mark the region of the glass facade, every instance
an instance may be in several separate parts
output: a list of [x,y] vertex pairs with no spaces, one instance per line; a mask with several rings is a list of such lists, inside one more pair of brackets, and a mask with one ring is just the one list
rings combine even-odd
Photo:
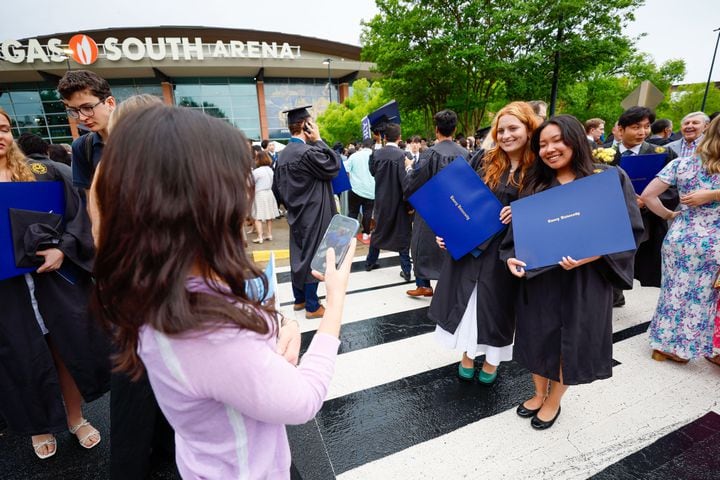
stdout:
[[[256,140],[261,140],[260,119],[256,84],[254,78],[212,77],[190,79],[174,78],[174,97],[177,105],[200,110],[208,114],[225,120],[243,131],[247,137]],[[0,106],[8,112],[13,121],[13,134],[16,138],[23,132],[35,133],[51,143],[71,143],[72,139],[68,116],[53,83],[36,82],[0,87]],[[290,135],[286,123],[286,115],[281,111],[300,105],[313,105],[311,112],[314,118],[328,107],[330,93],[333,101],[338,102],[338,87],[333,83],[328,92],[328,79],[266,78],[264,82],[265,101],[269,139],[288,139]],[[115,99],[119,103],[134,94],[151,94],[162,98],[162,87],[158,78],[114,80],[109,81]]]
[[[328,80],[324,79],[271,78],[265,78],[264,85],[266,111],[269,139],[286,139],[290,137],[285,114],[280,113],[284,110],[297,106],[312,105],[313,109],[309,112],[315,117],[326,110],[329,103]],[[332,84],[331,91],[333,101],[338,102],[338,89],[336,84]]]
[[13,121],[12,133],[14,137],[26,132],[37,134],[52,143],[70,143],[72,139],[68,120],[64,107],[54,87],[48,84],[24,84],[10,91],[4,90],[0,92],[0,107],[8,112]]
[[[26,132],[34,133],[42,137],[50,143],[72,143],[72,138],[68,118],[55,85],[42,83],[30,83],[15,86],[10,90],[0,90],[0,106],[8,112],[13,121],[12,133],[15,138]],[[145,80],[126,80],[109,82],[114,96],[118,102],[136,94],[146,93],[162,97],[162,88],[156,79]]]
[[197,109],[217,118],[224,119],[244,132],[248,138],[260,140],[260,120],[258,108],[257,89],[255,81],[251,78],[210,77],[212,78],[180,79],[175,79],[174,94],[176,104],[180,106]]

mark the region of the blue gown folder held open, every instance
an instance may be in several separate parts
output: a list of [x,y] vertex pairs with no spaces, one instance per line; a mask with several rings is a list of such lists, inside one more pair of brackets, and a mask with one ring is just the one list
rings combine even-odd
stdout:
[[0,280],[13,277],[36,270],[38,267],[28,268],[17,268],[15,259],[9,210],[12,208],[64,215],[65,205],[64,188],[62,182],[1,182],[0,187]]
[[627,173],[631,180],[634,189],[637,194],[640,194],[662,169],[665,164],[667,153],[661,153],[657,154],[650,154],[632,155],[622,156],[620,163],[620,167]]
[[614,167],[602,172],[533,195],[511,203],[513,231],[515,246],[515,256],[527,264],[526,270],[555,265],[566,255],[578,260],[598,255],[603,255],[636,249],[628,212],[618,172]]
[[415,192],[408,200],[438,236],[444,239],[448,251],[456,261],[505,227],[499,220],[499,214],[503,206],[463,157],[459,156]]

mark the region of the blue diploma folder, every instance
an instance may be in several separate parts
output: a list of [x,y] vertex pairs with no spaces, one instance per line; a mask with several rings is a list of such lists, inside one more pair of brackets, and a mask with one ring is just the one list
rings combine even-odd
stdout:
[[499,214],[503,206],[464,158],[460,156],[429,180],[408,199],[417,211],[439,237],[443,237],[447,249],[454,259],[458,260],[505,227],[499,220]]
[[336,177],[332,179],[331,184],[332,184],[333,192],[336,196],[343,192],[352,188],[350,183],[348,174],[343,163],[342,158],[340,161],[340,169]]
[[637,194],[641,194],[647,186],[663,168],[667,157],[667,153],[660,153],[658,154],[650,154],[632,155],[622,156],[620,163],[620,167],[627,173],[631,180],[634,189]]
[[516,258],[525,262],[527,270],[558,264],[564,256],[569,256],[576,260],[636,249],[625,200],[617,169],[611,168],[602,173],[592,175],[536,194],[511,203]]
[[65,205],[64,188],[62,182],[1,182],[0,187],[0,280],[6,279],[36,270],[36,268],[16,268],[13,246],[9,213],[10,208],[54,213],[64,215]]

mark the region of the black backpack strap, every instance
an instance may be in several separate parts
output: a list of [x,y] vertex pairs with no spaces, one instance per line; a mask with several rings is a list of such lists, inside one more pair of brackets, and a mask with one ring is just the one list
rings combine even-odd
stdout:
[[90,179],[94,177],[96,166],[93,160],[93,133],[91,132],[86,134],[85,134],[83,142],[84,151],[85,155],[85,160],[90,168],[91,175]]

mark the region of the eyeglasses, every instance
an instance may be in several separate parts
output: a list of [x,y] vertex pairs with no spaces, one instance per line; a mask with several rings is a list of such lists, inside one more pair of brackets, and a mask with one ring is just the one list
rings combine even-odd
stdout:
[[75,119],[79,118],[81,114],[86,117],[93,117],[95,112],[94,113],[94,108],[103,103],[105,103],[106,99],[102,99],[93,105],[78,107],[80,108],[68,107],[66,108],[66,112],[68,116]]

